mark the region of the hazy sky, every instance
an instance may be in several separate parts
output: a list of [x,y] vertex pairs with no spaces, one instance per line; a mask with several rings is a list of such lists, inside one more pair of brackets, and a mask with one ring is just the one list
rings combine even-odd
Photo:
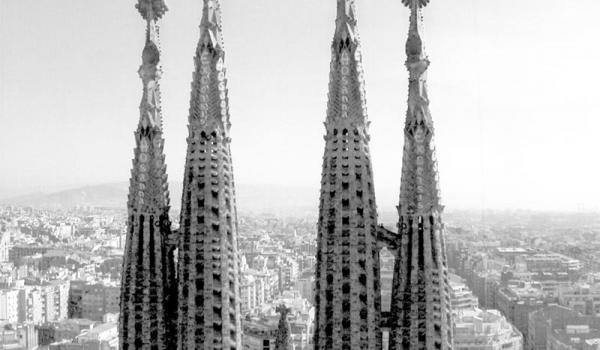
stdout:
[[[424,12],[426,48],[432,63],[429,72],[429,90],[434,121],[443,201],[450,208],[517,208],[574,210],[600,208],[600,94],[598,86],[600,79],[600,2],[596,0],[433,0]],[[11,193],[128,180],[142,88],[137,74],[144,38],[144,23],[130,0],[0,0],[0,191]],[[232,121],[232,145],[236,182],[250,184],[290,184],[319,188],[331,40],[334,28],[335,0],[222,0]],[[371,148],[379,208],[390,211],[398,197],[407,91],[404,46],[408,25],[408,11],[399,0],[357,0],[372,140]],[[190,87],[202,0],[171,0],[161,27],[164,71],[162,85],[167,161],[170,180],[181,181],[185,156]]]

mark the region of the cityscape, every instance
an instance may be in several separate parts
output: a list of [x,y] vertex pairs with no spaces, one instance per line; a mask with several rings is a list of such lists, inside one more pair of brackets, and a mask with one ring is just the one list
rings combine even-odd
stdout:
[[[452,311],[455,318],[454,349],[595,349],[600,340],[600,220],[597,215],[520,212],[489,212],[484,220],[479,212],[450,212],[445,215],[448,246]],[[1,279],[0,318],[3,325],[2,342],[4,349],[118,349],[117,329],[121,274],[126,227],[126,211],[121,209],[81,207],[70,210],[45,210],[28,207],[3,206],[0,213],[2,236],[0,243]],[[312,349],[315,313],[313,288],[316,247],[314,217],[284,217],[267,214],[241,215],[239,219],[239,251],[241,258],[241,276],[240,293],[245,349],[270,349],[274,347],[280,316],[277,307],[284,303],[289,309],[290,336],[295,349]],[[384,250],[381,255],[381,278],[382,310],[390,310],[394,257]],[[392,227],[392,221],[383,224]]]
[[[369,55],[361,38],[357,0],[335,0],[329,70],[322,138],[305,142],[322,146],[321,179],[308,188],[297,184],[239,185],[233,148],[237,135],[230,131],[237,121],[231,108],[236,102],[228,87],[239,77],[228,72],[224,34],[225,0],[200,0],[199,35],[195,41],[186,134],[183,172],[173,179],[166,148],[173,140],[164,125],[174,122],[162,107],[170,101],[163,97],[161,84],[170,73],[162,68],[169,51],[161,39],[161,25],[170,12],[164,0],[135,0],[130,7],[145,28],[139,30],[141,62],[137,72],[142,89],[133,135],[129,182],[89,184],[40,193],[0,191],[0,350],[165,350],[170,349],[293,350],[600,350],[600,216],[594,203],[581,199],[581,207],[558,210],[525,209],[516,203],[503,209],[445,207],[441,194],[439,154],[437,115],[445,112],[429,109],[436,96],[428,86],[431,61],[425,49],[430,0],[399,0],[408,31],[402,36],[407,82],[404,124],[395,134],[404,142],[393,161],[401,164],[394,206],[377,206],[374,139],[367,105],[364,63]],[[571,177],[567,183],[585,187],[586,173],[577,185]],[[274,153],[271,163],[289,155]],[[536,187],[524,177],[524,187]],[[581,198],[591,198],[595,188]]]

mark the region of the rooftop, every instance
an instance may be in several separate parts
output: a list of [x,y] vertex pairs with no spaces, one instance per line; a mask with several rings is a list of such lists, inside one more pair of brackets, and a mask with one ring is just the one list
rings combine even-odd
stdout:
[[586,341],[592,339],[594,340],[600,338],[600,330],[596,329],[592,329],[587,325],[568,325],[563,329],[553,329],[550,333],[551,337],[559,341],[564,344],[570,345],[581,344]]
[[456,342],[461,344],[474,343],[491,343],[516,338],[522,338],[522,336],[506,319],[498,310],[485,310],[477,308],[467,309],[458,311],[455,317],[455,328]]

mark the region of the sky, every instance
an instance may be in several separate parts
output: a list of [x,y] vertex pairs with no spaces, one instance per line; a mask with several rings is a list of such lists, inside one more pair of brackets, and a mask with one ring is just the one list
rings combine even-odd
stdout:
[[[443,201],[447,208],[562,210],[600,210],[600,114],[600,48],[597,44],[600,33],[600,1],[592,0],[565,1],[561,0],[434,0],[423,10],[425,46],[431,62],[428,78]],[[123,182],[129,179],[142,85],[137,73],[141,61],[145,24],[134,7],[134,0],[0,0],[0,196],[111,182]],[[222,0],[223,22],[232,127],[232,150],[237,183],[290,185],[318,189],[320,179],[331,43],[335,16],[335,0]],[[372,157],[378,206],[389,212],[397,202],[400,179],[404,121],[408,87],[404,48],[410,12],[397,0],[356,0],[369,112]],[[202,0],[172,0],[161,24],[163,75],[162,83],[165,147],[170,181],[181,181],[184,167],[191,79]]]

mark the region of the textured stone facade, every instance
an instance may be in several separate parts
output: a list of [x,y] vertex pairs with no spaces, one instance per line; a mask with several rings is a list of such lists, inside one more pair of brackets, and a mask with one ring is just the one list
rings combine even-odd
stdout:
[[406,45],[407,59],[406,63],[409,73],[409,90],[408,107],[404,132],[405,136],[400,199],[398,209],[400,217],[398,227],[400,240],[394,272],[391,312],[389,321],[390,331],[390,350],[425,349],[429,350],[452,349],[452,326],[446,252],[441,214],[443,210],[439,194],[437,165],[433,140],[434,132],[426,86],[426,71],[430,63],[425,54],[419,28],[421,19],[420,10],[429,2],[425,0],[402,0],[411,10],[409,35]]
[[329,98],[326,123],[325,148],[323,161],[318,228],[316,273],[315,282],[316,288],[315,299],[316,307],[314,349],[381,349],[380,309],[379,254],[377,243],[377,216],[369,146],[368,126],[360,43],[356,27],[354,0],[338,0],[336,26],[332,47],[332,57],[330,71]]
[[161,71],[160,66],[159,33],[157,21],[167,9],[162,1],[147,1],[139,0],[137,7],[147,24],[145,45],[142,56],[143,62],[138,72],[143,82],[143,95],[140,107],[140,119],[135,135],[136,144],[131,175],[128,208],[127,238],[124,257],[121,289],[119,330],[121,349],[172,349],[174,344],[174,320],[176,311],[175,288],[174,278],[175,274],[172,256],[166,241],[170,233],[169,200],[165,160],[163,150],[162,123],[159,82]]
[[[369,136],[360,42],[356,27],[354,0],[337,0],[337,17],[333,42],[319,211],[315,284],[315,316],[314,349],[380,350],[382,346],[382,328],[390,329],[390,349],[448,350],[452,348],[452,320],[446,256],[433,136],[434,132],[426,86],[426,72],[428,65],[419,31],[421,10],[430,0],[402,0],[411,10],[409,36],[406,44],[409,91],[400,199],[398,234],[377,225],[377,213],[369,147]],[[190,103],[186,161],[179,231],[172,232],[168,214],[170,205],[163,145],[159,82],[161,76],[158,20],[167,10],[162,0],[139,0],[137,8],[147,23],[146,42],[139,71],[144,86],[128,200],[128,229],[123,268],[120,305],[120,343],[122,349],[242,349],[240,281],[240,264],[237,248],[237,219],[230,142],[229,106],[218,0],[204,0],[199,41],[197,45]],[[391,312],[381,313],[379,250],[385,246],[396,255],[391,300]],[[276,349],[289,349],[291,333],[285,306],[280,308],[281,318],[276,341]],[[174,254],[175,246],[178,254],[176,274]]]
[[224,62],[224,55],[220,16],[220,4],[214,0],[204,0],[202,20],[200,26],[200,37],[196,51],[189,115],[189,131],[183,190],[178,248],[178,300],[179,304],[177,349],[241,349],[240,294],[240,274],[237,247],[237,222],[233,173],[229,132],[230,128],[228,100]]

